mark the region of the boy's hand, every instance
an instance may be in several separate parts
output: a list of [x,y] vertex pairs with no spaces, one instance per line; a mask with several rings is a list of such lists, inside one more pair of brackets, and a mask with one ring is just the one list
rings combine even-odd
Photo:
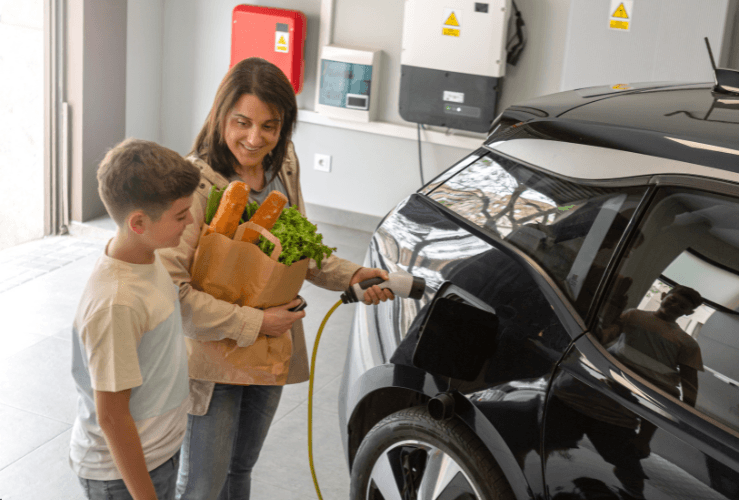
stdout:
[[122,476],[128,491],[135,500],[157,500],[156,492],[147,468],[138,430],[129,409],[131,389],[122,391],[116,392],[94,391],[95,404],[99,423],[112,454],[115,463]]

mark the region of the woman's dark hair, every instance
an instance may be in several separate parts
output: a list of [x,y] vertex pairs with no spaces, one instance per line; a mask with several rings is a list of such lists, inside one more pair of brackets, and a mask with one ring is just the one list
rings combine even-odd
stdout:
[[275,65],[263,59],[254,57],[242,60],[231,68],[220,83],[211,109],[201,130],[195,140],[191,153],[201,158],[215,170],[227,178],[235,175],[234,165],[238,162],[230,150],[223,135],[226,117],[243,95],[248,94],[254,95],[277,112],[282,120],[279,140],[272,152],[263,159],[263,167],[269,183],[279,172],[287,152],[287,147],[297,120],[297,104],[293,87],[283,72]]

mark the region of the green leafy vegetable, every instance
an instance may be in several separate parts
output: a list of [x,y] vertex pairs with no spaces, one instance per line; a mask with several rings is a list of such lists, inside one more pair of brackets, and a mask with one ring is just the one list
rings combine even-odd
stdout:
[[207,201],[206,205],[205,218],[205,223],[209,225],[216,213],[225,189],[218,189],[214,184],[211,188]]
[[255,201],[251,201],[253,202],[248,203],[245,209],[246,219],[246,221],[250,220],[259,207],[258,203]]
[[[316,233],[316,226],[303,217],[295,207],[289,207],[283,210],[270,232],[280,240],[283,249],[277,261],[289,265],[303,258],[313,258],[320,270],[323,258],[328,258],[336,248],[328,247],[322,243],[322,235]],[[258,246],[266,255],[270,255],[275,245],[260,235]]]

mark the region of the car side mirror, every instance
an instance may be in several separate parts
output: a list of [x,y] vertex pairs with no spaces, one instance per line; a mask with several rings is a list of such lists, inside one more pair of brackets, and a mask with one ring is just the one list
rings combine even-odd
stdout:
[[433,299],[419,330],[419,339],[412,360],[415,366],[429,373],[466,381],[474,381],[478,376],[486,360],[492,356],[495,348],[498,325],[498,318],[491,307],[450,284],[445,283]]

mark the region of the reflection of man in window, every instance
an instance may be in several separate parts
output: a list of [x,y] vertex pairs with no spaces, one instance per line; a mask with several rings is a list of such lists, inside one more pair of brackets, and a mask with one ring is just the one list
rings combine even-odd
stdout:
[[681,397],[678,387],[682,387],[682,401],[694,407],[697,395],[697,370],[703,370],[702,358],[699,345],[695,339],[681,329],[676,320],[685,315],[690,315],[702,302],[702,296],[694,289],[679,285],[663,294],[659,309],[651,312],[632,309],[624,312],[616,322],[604,331],[604,344],[618,336],[613,344],[608,347],[608,351],[627,366],[676,398]]

